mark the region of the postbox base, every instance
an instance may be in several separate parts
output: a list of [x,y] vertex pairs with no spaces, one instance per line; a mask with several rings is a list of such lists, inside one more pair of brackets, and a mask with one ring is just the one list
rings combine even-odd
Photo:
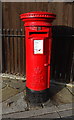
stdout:
[[26,97],[29,102],[35,104],[43,103],[47,101],[49,98],[49,89],[47,89],[40,91],[36,91],[29,89],[26,87]]

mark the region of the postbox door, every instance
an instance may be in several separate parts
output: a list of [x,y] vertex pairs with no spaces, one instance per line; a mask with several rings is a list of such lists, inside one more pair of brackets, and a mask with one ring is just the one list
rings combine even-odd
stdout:
[[33,90],[40,91],[38,90],[43,90],[50,87],[50,80],[49,82],[50,78],[50,52],[51,48],[50,50],[51,43],[50,45],[51,41],[51,29],[47,27],[42,27],[41,30],[37,30],[37,27],[26,27],[26,53],[27,57],[26,55],[26,74],[27,78],[26,85],[27,87]]
[[48,38],[42,37],[33,37],[35,38],[31,38],[27,40],[27,50],[28,48],[27,52],[28,51],[27,55],[28,53],[27,60],[27,81],[26,85],[31,88],[35,90],[42,90],[48,88],[49,88],[50,83],[49,81],[50,73],[49,75],[50,71],[50,57],[49,52],[50,54],[49,47],[49,42],[50,42]]

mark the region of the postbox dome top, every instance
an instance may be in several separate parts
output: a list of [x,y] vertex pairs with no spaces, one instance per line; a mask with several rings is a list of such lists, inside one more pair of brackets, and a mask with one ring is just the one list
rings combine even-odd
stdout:
[[54,19],[56,18],[56,15],[52,13],[40,11],[32,11],[34,12],[30,12],[22,14],[20,16],[21,19],[25,19],[32,18],[48,18],[51,19],[49,18]]

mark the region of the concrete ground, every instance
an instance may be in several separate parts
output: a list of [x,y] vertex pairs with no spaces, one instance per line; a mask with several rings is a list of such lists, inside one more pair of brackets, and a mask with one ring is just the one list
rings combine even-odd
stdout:
[[25,94],[26,96],[25,85],[25,80],[21,79],[20,80],[11,78],[12,79],[5,77],[7,78],[3,77],[2,80],[2,118],[70,118],[68,119],[73,118],[74,112],[74,89],[73,85],[68,85],[66,86],[62,84],[51,83],[50,90],[50,98],[47,102],[42,104],[39,106],[34,106],[28,103],[27,104],[25,100],[24,99]]

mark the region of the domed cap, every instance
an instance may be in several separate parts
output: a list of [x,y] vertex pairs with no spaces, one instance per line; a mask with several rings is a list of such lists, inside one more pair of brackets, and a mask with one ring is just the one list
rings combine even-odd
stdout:
[[35,18],[42,18],[55,19],[56,17],[56,15],[52,13],[39,11],[35,11],[33,12],[25,13],[20,15],[21,20],[22,19]]

